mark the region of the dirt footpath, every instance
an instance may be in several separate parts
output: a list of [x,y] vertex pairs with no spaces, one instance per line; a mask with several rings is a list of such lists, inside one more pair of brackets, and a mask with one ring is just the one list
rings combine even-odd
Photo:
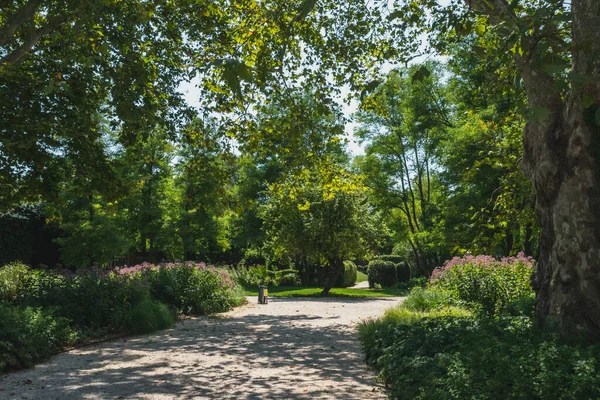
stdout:
[[315,298],[271,299],[268,305],[256,305],[256,298],[249,298],[251,304],[214,318],[189,319],[178,323],[175,328],[149,335],[116,340],[86,347],[56,356],[32,369],[0,376],[0,399],[228,399],[386,399],[381,387],[376,384],[374,374],[365,366],[354,326],[361,319],[381,315],[384,310],[396,304],[401,298],[369,299],[321,299]]

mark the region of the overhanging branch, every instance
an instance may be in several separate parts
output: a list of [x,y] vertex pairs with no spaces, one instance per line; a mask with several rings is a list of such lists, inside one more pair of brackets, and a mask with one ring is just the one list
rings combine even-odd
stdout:
[[16,12],[11,16],[7,20],[3,27],[0,28],[0,46],[7,45],[15,40],[15,33],[19,27],[21,27],[25,22],[32,21],[41,4],[41,0],[31,0],[24,5]]

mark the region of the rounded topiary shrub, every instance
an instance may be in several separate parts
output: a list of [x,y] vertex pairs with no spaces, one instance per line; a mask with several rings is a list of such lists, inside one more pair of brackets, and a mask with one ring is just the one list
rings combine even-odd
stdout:
[[401,262],[396,264],[397,268],[397,274],[398,282],[407,282],[410,280],[411,276],[411,269],[409,265],[405,262]]
[[405,261],[404,257],[399,255],[380,255],[376,258],[379,260],[385,261],[389,261],[397,264]]
[[373,289],[377,283],[383,287],[389,287],[394,285],[398,282],[397,269],[397,265],[390,261],[374,260],[369,263],[367,274],[368,276],[369,287]]
[[344,261],[344,269],[338,278],[336,282],[335,287],[349,287],[354,285],[356,281],[357,277],[357,267],[354,262],[350,261]]

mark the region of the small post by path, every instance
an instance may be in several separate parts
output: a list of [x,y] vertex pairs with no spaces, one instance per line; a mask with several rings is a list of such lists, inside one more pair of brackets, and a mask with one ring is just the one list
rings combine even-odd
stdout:
[[268,302],[268,291],[267,286],[263,285],[261,285],[259,286],[258,295],[258,303],[261,304],[267,304]]

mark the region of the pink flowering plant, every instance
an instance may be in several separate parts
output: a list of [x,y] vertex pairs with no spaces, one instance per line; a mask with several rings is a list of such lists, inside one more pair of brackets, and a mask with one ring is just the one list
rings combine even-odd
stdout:
[[143,279],[149,287],[151,297],[167,304],[176,309],[178,313],[201,315],[226,311],[244,301],[241,290],[235,283],[228,272],[224,269],[200,263],[190,262],[177,262],[156,264],[144,263],[138,265],[119,268],[116,273],[123,276],[135,277]]
[[431,286],[450,291],[456,300],[476,309],[485,315],[491,316],[496,315],[506,309],[511,303],[534,295],[530,282],[536,261],[520,252],[516,256],[497,259],[487,255],[455,257],[445,262],[443,266],[437,268],[433,271],[430,281]]

